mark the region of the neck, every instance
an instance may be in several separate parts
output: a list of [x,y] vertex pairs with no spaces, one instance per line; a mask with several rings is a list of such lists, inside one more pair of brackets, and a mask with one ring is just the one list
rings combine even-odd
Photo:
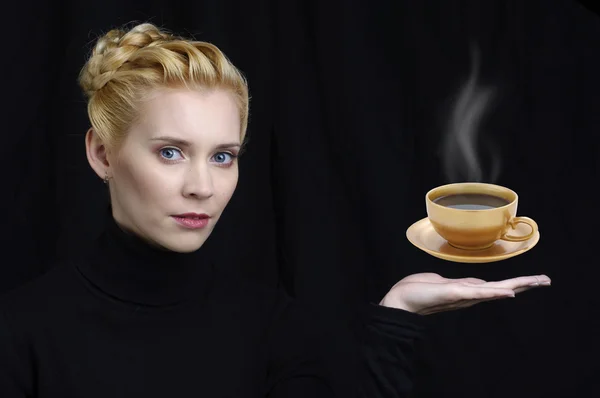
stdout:
[[171,305],[204,294],[209,287],[212,273],[212,266],[201,249],[191,253],[179,253],[154,246],[136,235],[121,228],[110,213],[107,217],[105,230],[96,242],[88,258],[79,268],[83,275],[101,291],[119,300],[140,305],[156,306]]

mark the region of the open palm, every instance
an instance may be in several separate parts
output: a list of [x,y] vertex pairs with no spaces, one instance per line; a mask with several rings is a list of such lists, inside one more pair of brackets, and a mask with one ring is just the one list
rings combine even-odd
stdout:
[[466,308],[482,302],[505,298],[513,298],[518,293],[537,287],[550,286],[551,282],[550,278],[545,275],[519,277],[500,281],[489,282],[475,278],[448,279],[434,273],[421,273],[408,276],[395,284],[381,301],[380,305],[401,309],[423,315]]

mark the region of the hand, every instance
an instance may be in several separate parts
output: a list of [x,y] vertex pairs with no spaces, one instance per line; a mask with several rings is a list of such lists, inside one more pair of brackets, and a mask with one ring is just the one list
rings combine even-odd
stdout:
[[514,298],[516,294],[534,288],[544,286],[550,286],[551,282],[550,278],[545,275],[519,277],[495,282],[488,282],[475,278],[448,279],[434,273],[421,273],[408,276],[394,285],[381,301],[379,305],[396,308],[423,315],[466,308],[482,302],[505,298]]

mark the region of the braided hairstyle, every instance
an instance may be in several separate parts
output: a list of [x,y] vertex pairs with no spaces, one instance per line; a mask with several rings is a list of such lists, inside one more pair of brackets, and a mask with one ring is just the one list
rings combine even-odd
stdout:
[[216,46],[207,42],[195,41],[176,36],[149,23],[142,23],[129,30],[114,29],[99,38],[90,56],[79,75],[79,84],[87,98],[88,104],[87,109],[91,125],[107,147],[114,147],[119,145],[130,127],[140,116],[139,107],[150,95],[160,89],[185,88],[198,90],[225,89],[232,93],[238,105],[241,123],[240,128],[241,139],[244,139],[247,126],[249,106],[248,85],[242,74]]

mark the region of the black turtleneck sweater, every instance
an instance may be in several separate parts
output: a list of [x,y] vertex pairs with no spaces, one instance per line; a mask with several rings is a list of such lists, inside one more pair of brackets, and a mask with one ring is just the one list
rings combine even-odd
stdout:
[[[107,398],[228,397],[315,398],[335,396],[329,386],[326,366],[327,347],[318,324],[312,320],[310,314],[281,292],[252,284],[202,259],[201,251],[189,254],[161,251],[122,231],[112,218],[108,216],[107,229],[85,254],[76,261],[58,265],[41,277],[5,295],[0,302],[0,397],[5,398]],[[413,340],[418,336],[420,316],[371,304],[366,311],[361,335],[364,371],[358,396],[379,397],[400,397],[409,386],[408,377]]]

